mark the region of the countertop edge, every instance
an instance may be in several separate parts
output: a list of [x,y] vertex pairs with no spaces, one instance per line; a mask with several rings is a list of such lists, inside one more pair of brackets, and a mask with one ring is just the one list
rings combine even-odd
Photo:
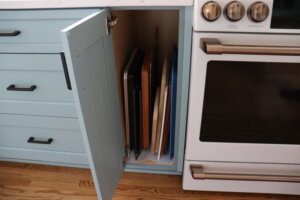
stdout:
[[167,7],[173,7],[180,6],[184,7],[189,6],[193,6],[193,0],[0,0],[0,10],[3,9],[39,9],[70,8],[82,8],[105,7],[154,7],[158,6]]

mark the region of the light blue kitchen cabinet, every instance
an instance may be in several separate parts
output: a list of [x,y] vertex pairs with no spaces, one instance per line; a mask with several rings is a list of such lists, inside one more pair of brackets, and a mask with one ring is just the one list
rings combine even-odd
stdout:
[[70,25],[96,11],[96,9],[67,9],[63,10],[0,10],[0,17],[0,119],[0,160],[6,160],[81,167],[88,167],[88,162],[75,108],[72,91],[68,90],[66,83],[61,55],[62,49],[60,34],[60,30]]
[[[112,13],[110,9],[87,9],[41,10],[0,11],[0,27],[8,27],[4,31],[11,34],[21,31],[19,35],[11,37],[0,37],[0,92],[0,132],[0,140],[0,159],[84,167],[88,164],[91,169],[99,199],[107,200],[111,198],[123,171],[170,174],[182,174],[187,116],[192,26],[192,8],[178,7],[153,7],[149,8],[137,7],[124,7],[122,8],[113,8],[113,13],[120,13],[117,25],[123,27],[122,31],[118,33],[108,28]],[[174,42],[178,47],[178,64],[175,143],[174,159],[159,161],[150,156],[151,163],[138,162],[133,159],[133,155],[125,153],[124,131],[120,93],[120,80],[122,71],[120,67],[120,58],[126,58],[136,45],[146,46],[151,44],[152,36],[147,33],[155,30],[156,26],[160,26],[163,36],[162,45],[163,49]],[[43,144],[27,144],[31,137],[37,140],[48,141],[53,138],[52,146],[43,146]],[[10,85],[27,89],[26,91],[7,91]],[[133,44],[128,49],[124,49],[124,43]],[[28,91],[32,85],[37,86],[34,90]],[[168,39],[169,29],[173,31]],[[12,137],[19,137],[15,142]],[[21,17],[23,21],[19,27]],[[114,33],[119,38],[113,37]],[[175,34],[175,38],[170,37]]]
[[112,35],[108,33],[107,21],[110,17],[110,11],[107,9],[100,10],[90,15],[61,31],[61,35],[74,97],[76,107],[90,166],[95,184],[99,199],[111,199],[123,171],[138,171],[152,173],[181,174],[184,152],[186,121],[188,94],[190,59],[191,37],[191,13],[189,8],[171,8],[179,11],[179,39],[178,44],[179,48],[178,65],[178,85],[176,116],[176,126],[175,155],[173,160],[167,165],[157,163],[155,164],[135,163],[129,162],[125,150],[124,131],[121,106],[115,62],[112,39]]

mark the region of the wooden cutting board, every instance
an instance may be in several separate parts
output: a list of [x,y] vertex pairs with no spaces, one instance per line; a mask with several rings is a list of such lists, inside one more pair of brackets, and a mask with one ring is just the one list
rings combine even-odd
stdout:
[[158,109],[159,101],[160,89],[159,87],[156,91],[155,98],[153,114],[152,126],[152,130],[151,145],[151,154],[155,154],[155,148],[157,133],[158,116]]
[[152,58],[151,51],[147,51],[142,67],[141,76],[141,80],[142,88],[141,86],[142,98],[142,132],[141,145],[142,149],[146,149],[149,147],[150,141],[150,106],[151,96],[150,98],[151,92],[151,76]]
[[163,116],[163,112],[165,97],[166,99],[165,91],[168,87],[167,86],[168,82],[169,66],[168,56],[165,56],[163,64],[162,79],[161,77],[160,94],[159,104],[158,115],[158,119],[157,132],[155,148],[155,153],[158,153],[159,149],[160,140],[162,127],[163,126],[162,122]]

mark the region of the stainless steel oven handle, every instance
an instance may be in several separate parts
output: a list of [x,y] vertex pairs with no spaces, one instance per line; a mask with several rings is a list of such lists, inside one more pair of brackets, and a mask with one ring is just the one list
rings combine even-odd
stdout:
[[300,54],[300,46],[296,47],[278,46],[267,46],[245,45],[225,45],[221,43],[218,39],[208,38],[201,40],[203,50],[208,54],[240,54],[261,55],[273,55],[294,56],[299,56]]
[[193,179],[198,179],[202,180],[207,179],[227,180],[231,180],[252,181],[263,181],[282,182],[300,182],[300,176],[296,176],[278,175],[271,175],[251,174],[243,174],[223,173],[205,173],[202,165],[190,165],[190,168]]

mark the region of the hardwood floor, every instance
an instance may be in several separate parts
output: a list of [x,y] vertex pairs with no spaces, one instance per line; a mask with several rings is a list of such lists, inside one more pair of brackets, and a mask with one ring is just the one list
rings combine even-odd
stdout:
[[[91,175],[89,170],[82,169],[48,166],[43,165],[27,164],[4,162],[0,162],[0,200],[97,200],[96,195]],[[181,188],[181,176],[158,175],[135,173],[125,173],[115,193],[114,200],[155,200],[159,199],[168,200],[177,200],[181,199],[188,200],[299,200],[300,196],[271,195],[257,194],[225,193],[183,191]]]

